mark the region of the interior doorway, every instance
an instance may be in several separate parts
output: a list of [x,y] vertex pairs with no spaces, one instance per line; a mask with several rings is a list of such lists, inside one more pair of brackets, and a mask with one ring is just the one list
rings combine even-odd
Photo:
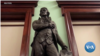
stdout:
[[[73,27],[74,34],[76,42],[78,48],[79,56],[100,56],[100,52],[99,54],[100,50],[100,19],[99,21],[100,15],[99,17],[100,14],[98,13],[75,13],[77,14],[73,13],[72,12],[71,16]],[[88,53],[85,49],[85,45],[87,42],[91,42],[90,41],[94,43],[96,47],[95,51],[91,53]]]
[[[1,56],[20,56],[21,47],[22,43],[23,35],[24,27],[25,23],[24,25],[25,21],[25,15],[26,17],[25,13],[13,12],[8,12],[10,11],[6,12],[2,12],[1,15]],[[10,8],[9,10],[11,10]]]
[[[100,50],[100,24],[99,26],[100,22],[100,21],[93,21],[95,22],[91,21],[93,22],[87,21],[83,22],[73,22],[74,26],[73,25],[73,29],[75,37],[75,38],[77,45],[79,53],[79,56],[100,56],[100,52],[99,54]],[[85,48],[85,44],[88,42],[90,42],[90,41],[94,43],[96,47],[95,51],[91,53],[86,52]],[[78,24],[79,24],[79,25],[78,26]]]
[[1,54],[0,55],[1,56],[26,56],[30,54],[28,54],[29,52],[29,44],[30,34],[31,20],[32,10],[31,9],[33,8],[14,8],[10,7],[12,8],[0,8],[0,53],[3,53]]
[[22,41],[23,33],[24,26],[24,22],[0,22],[0,56],[20,56],[21,45]]

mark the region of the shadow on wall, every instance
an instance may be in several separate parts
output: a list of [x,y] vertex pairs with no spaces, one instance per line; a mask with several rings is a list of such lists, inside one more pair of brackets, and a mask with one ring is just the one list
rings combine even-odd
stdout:
[[[65,24],[64,17],[62,15],[60,6],[59,8],[58,5],[56,1],[38,1],[38,4],[36,8],[35,6],[35,12],[33,18],[32,16],[31,29],[30,40],[30,45],[32,44],[31,43],[32,43],[35,31],[32,29],[32,22],[35,20],[39,20],[37,19],[41,16],[39,16],[40,10],[43,6],[44,7],[48,8],[49,13],[50,11],[50,16],[52,20],[56,23],[58,33],[65,44],[69,47],[68,45],[68,41],[67,36]],[[29,56],[31,56],[31,48],[32,50],[31,45],[29,49]],[[59,50],[61,50],[60,46],[58,46],[59,48]]]

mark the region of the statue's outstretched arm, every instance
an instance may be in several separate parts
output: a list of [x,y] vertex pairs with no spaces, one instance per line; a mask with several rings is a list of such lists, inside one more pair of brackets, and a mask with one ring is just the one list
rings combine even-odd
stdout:
[[68,48],[65,44],[61,39],[58,33],[57,28],[55,23],[54,23],[56,31],[56,35],[58,44],[63,48],[61,49],[67,49]]
[[57,35],[57,40],[58,44],[63,48],[61,49],[67,49],[67,47],[64,42],[63,42],[57,32],[56,37]]

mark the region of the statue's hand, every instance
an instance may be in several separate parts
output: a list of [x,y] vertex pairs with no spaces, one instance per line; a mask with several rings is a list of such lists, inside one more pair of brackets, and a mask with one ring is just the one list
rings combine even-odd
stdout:
[[49,23],[49,27],[53,29],[54,27],[55,29],[55,25],[51,23]]
[[63,45],[62,50],[67,50],[68,52],[68,47],[67,46],[64,46]]

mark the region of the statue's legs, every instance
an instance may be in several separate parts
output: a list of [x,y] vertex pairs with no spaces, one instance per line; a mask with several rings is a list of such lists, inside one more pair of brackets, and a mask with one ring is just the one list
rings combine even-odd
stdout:
[[44,52],[43,47],[38,41],[35,41],[32,51],[32,52],[31,56],[45,56]]
[[46,48],[47,56],[59,56],[57,49],[53,43],[51,44],[46,46]]
[[54,43],[49,44],[45,42],[45,41],[40,44],[37,40],[34,44],[35,44],[32,51],[32,55],[30,56],[59,56],[57,49],[54,44]]

